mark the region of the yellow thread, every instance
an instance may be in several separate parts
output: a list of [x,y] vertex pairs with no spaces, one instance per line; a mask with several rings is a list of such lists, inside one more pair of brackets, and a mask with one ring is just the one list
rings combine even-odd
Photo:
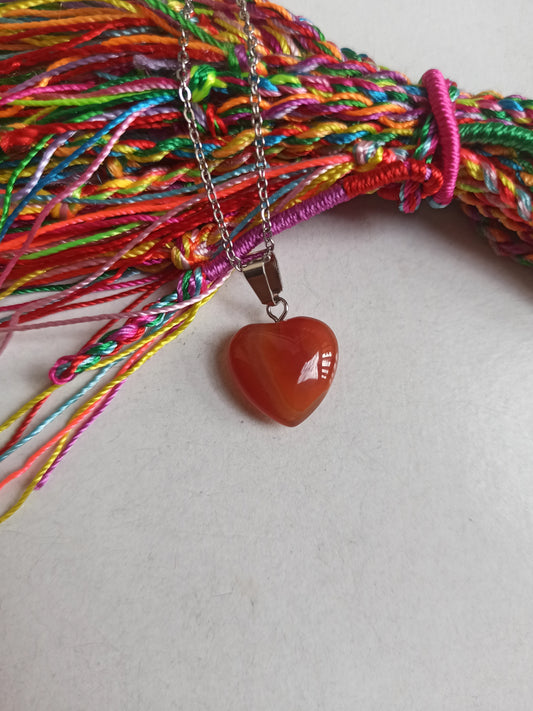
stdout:
[[[23,29],[28,29],[42,28],[43,32],[46,30],[48,25],[56,32],[55,28],[72,24],[72,18],[56,18],[52,20],[44,21],[39,21],[19,23],[10,23],[2,28],[4,34],[15,34]],[[103,21],[110,22],[117,19],[117,13],[110,14],[103,13],[98,15],[98,21]],[[58,41],[56,37],[46,37],[43,35],[40,40],[43,45],[50,44],[54,44]],[[27,38],[26,42],[31,43],[32,38]]]
[[279,43],[283,54],[288,55],[294,54],[286,39],[282,32],[280,32],[274,29],[272,25],[269,28],[269,33],[275,37]]
[[502,185],[506,188],[516,197],[516,188],[514,184],[507,175],[499,171],[496,171],[497,176]]
[[[158,162],[166,158],[170,151],[160,151],[160,152],[147,155],[143,156],[136,156],[135,161],[137,164],[154,162]],[[126,155],[130,154],[131,156],[135,153],[134,149],[127,150],[128,147],[120,147],[121,152],[122,152]],[[136,163],[130,162],[130,167]]]
[[[34,168],[27,168],[20,172],[20,177],[27,177],[33,175],[35,171]],[[10,171],[2,171],[0,174],[0,178],[3,182],[7,182],[10,176],[11,178],[12,172]],[[0,192],[5,195],[5,190]],[[10,212],[11,210],[14,208],[10,208]]]
[[114,192],[119,189],[124,188],[129,188],[135,180],[135,178],[119,177],[121,178],[116,178],[107,182],[102,185],[103,193]]
[[23,491],[19,498],[4,514],[0,516],[0,524],[4,522],[20,509],[25,502],[29,497],[43,477],[52,462],[59,454],[63,448],[65,442],[68,438],[68,434],[61,439],[51,455]]
[[170,251],[171,261],[178,271],[184,271],[190,267],[190,262],[186,258],[180,251],[178,247],[173,246]]
[[0,425],[0,433],[6,430],[21,417],[26,414],[29,410],[59,387],[61,386],[57,384],[53,384],[51,385],[25,404],[18,410]]
[[[20,212],[21,215],[36,214],[40,214],[42,211],[42,206],[40,205],[33,205],[27,204]],[[11,213],[11,209],[10,207],[10,211]]]
[[466,176],[478,181],[482,178],[482,172],[479,165],[465,157],[463,157],[459,171],[459,175]]
[[308,198],[310,193],[313,193],[318,186],[325,190],[336,183],[345,175],[354,170],[355,165],[352,161],[339,164],[330,167],[312,180],[311,182],[303,187],[301,193],[296,196],[288,203],[283,208],[284,210],[302,202],[304,200]]
[[[40,48],[48,46],[54,46],[57,42],[57,37],[48,37],[30,38],[30,37],[25,39],[25,43],[33,48]],[[28,49],[27,45],[25,49]]]
[[[156,335],[156,341],[152,347],[137,361],[131,365],[125,373],[116,376],[98,393],[92,398],[81,408],[77,412],[71,419],[73,419],[85,409],[87,409],[108,393],[113,388],[135,372],[148,360],[167,344],[173,340],[179,335],[188,327],[195,317],[200,308],[209,301],[219,288],[200,301],[189,308],[189,312],[175,332],[167,335],[161,339],[161,332]],[[136,344],[136,346],[121,353],[121,358],[135,350],[142,349],[143,345],[147,344],[150,340],[154,340],[154,334],[144,339]],[[166,332],[176,324],[170,323],[165,330]],[[106,359],[106,366],[109,361]]]
[[152,240],[154,241],[142,243],[125,254],[122,258],[124,259],[134,257],[141,256],[148,251],[157,244],[159,240]]
[[253,129],[245,129],[231,139],[232,140],[224,146],[213,151],[212,155],[216,158],[221,158],[230,157],[240,153],[246,148],[254,142],[254,133]]
[[0,293],[0,300],[9,296],[15,291],[22,286],[36,277],[46,273],[49,270],[41,268],[35,271],[20,278]]
[[233,44],[237,43],[242,43],[244,37],[243,33],[239,32],[236,27],[225,21],[223,17],[219,17],[217,20],[217,27],[221,27],[226,29],[226,32],[220,32],[217,36],[217,40],[224,42],[226,41]]
[[339,122],[328,121],[326,122],[318,123],[311,129],[304,131],[298,135],[298,138],[306,139],[309,138],[320,138],[331,134],[348,132],[349,129],[345,123]]
[[31,125],[37,122],[41,119],[44,118],[54,110],[54,107],[47,107],[38,111],[24,119],[22,123],[26,126]]
[[[150,358],[166,345],[173,340],[187,328],[195,317],[200,307],[212,298],[218,289],[201,301],[191,307],[181,326],[173,333],[168,334],[163,338],[159,340],[159,334],[155,343],[140,359],[131,365],[125,373],[116,376],[93,397],[74,413],[68,422],[71,422],[83,412],[88,410],[111,391],[117,385],[121,383],[134,373]],[[0,524],[4,522],[20,509],[41,480],[50,465],[62,450],[66,441],[71,437],[71,433],[66,433],[60,440],[43,467],[41,467],[17,500],[0,518]],[[154,339],[153,335],[137,344],[133,350],[142,349],[142,344]],[[123,352],[120,357],[125,357]]]
[[364,164],[355,166],[355,170],[358,172],[367,172],[374,169],[378,165],[380,164],[383,158],[384,148],[383,146],[379,146],[376,150],[374,155],[370,158]]
[[[333,166],[325,173],[316,179],[317,184],[324,181],[328,187],[339,181],[343,177],[355,169],[355,164],[351,161],[349,161],[338,165]],[[313,185],[315,181],[311,183]]]
[[127,186],[117,190],[116,192],[123,193],[132,193],[143,192],[151,185],[158,180],[159,176],[155,175],[148,175],[139,180],[130,182]]
[[[18,11],[19,10],[23,10],[34,7],[44,4],[43,0],[21,0],[13,2],[4,5],[3,10],[0,10],[0,16],[4,16],[10,12]],[[1,28],[5,30],[5,27]]]

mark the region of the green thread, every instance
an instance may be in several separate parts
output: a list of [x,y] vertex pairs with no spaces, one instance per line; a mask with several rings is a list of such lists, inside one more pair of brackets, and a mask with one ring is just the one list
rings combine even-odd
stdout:
[[509,126],[496,123],[490,123],[486,124],[460,124],[459,129],[462,144],[474,144],[501,145],[506,147],[513,148],[519,153],[529,153],[533,156],[533,134],[530,130],[515,126]]
[[42,250],[21,256],[21,260],[33,260],[45,256],[62,252],[81,245],[88,244],[102,240],[108,237],[115,237],[138,227],[142,223],[135,222],[127,225],[121,226],[108,231],[98,233],[76,240],[72,240],[67,243],[56,245]]

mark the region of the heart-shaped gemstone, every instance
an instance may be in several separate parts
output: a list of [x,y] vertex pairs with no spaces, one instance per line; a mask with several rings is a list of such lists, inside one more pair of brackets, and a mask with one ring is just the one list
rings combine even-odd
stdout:
[[326,395],[335,374],[338,352],[337,340],[332,330],[323,322],[309,317],[298,317],[270,324],[251,324],[240,329],[231,340],[229,348],[229,363],[236,380],[246,397],[262,412],[282,424],[289,426],[297,426],[312,413]]

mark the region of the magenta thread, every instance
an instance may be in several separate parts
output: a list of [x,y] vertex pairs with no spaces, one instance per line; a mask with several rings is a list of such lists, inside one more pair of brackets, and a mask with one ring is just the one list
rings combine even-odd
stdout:
[[421,81],[422,85],[426,88],[428,100],[437,126],[442,158],[442,166],[443,184],[441,188],[433,197],[431,201],[434,207],[445,207],[452,202],[459,169],[460,157],[460,137],[455,112],[455,103],[450,99],[449,90],[450,82],[446,80],[440,71],[436,69],[430,69],[423,74]]

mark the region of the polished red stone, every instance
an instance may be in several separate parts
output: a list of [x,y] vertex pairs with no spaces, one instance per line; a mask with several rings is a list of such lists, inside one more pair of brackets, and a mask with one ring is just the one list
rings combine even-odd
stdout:
[[248,325],[238,331],[231,341],[229,349],[230,366],[237,382],[245,395],[260,411],[284,425],[297,426],[311,414],[326,395],[334,376],[337,362],[338,346],[334,333],[325,323],[309,317],[297,317],[276,323],[254,324]]

